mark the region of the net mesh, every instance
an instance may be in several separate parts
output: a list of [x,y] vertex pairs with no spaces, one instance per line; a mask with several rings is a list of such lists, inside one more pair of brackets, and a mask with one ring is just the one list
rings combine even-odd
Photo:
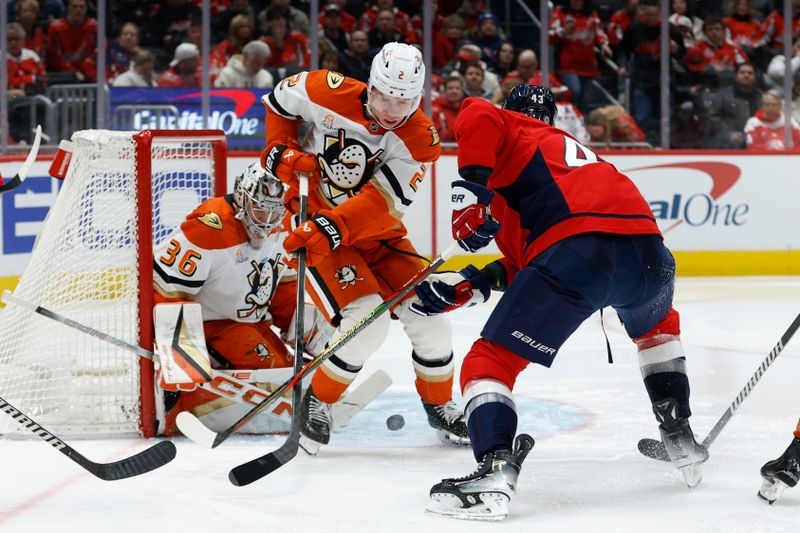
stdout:
[[[131,132],[83,131],[73,135],[74,150],[69,172],[40,233],[27,266],[14,293],[18,297],[130,343],[139,343],[139,241],[146,237],[138,234],[137,217],[142,205],[152,204],[152,239],[154,246],[164,240],[196,205],[214,194],[214,154],[212,141],[153,138],[151,153],[152,198],[138,198],[136,182],[136,142]],[[10,303],[0,314],[0,396],[50,430],[65,437],[125,436],[140,433],[140,358],[134,354]],[[24,428],[6,416],[0,417],[0,434],[7,436],[24,435]],[[153,258],[143,258],[149,266]]]

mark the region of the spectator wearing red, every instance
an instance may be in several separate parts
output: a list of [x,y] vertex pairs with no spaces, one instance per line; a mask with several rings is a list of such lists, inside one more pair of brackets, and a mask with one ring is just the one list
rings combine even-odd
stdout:
[[110,44],[107,55],[106,64],[106,76],[109,81],[113,81],[116,77],[130,68],[132,60],[139,48],[139,28],[135,23],[129,22],[124,24],[120,30],[118,38]]
[[182,43],[175,49],[174,58],[170,64],[170,69],[165,72],[160,78],[158,83],[159,87],[174,88],[188,88],[199,87],[201,84],[201,72],[199,68],[199,50],[196,45],[189,43]]
[[47,38],[47,64],[48,70],[58,72],[74,71],[78,81],[94,82],[96,78],[96,57],[97,23],[95,19],[87,17],[87,0],[68,0],[66,18],[53,21],[48,27]]
[[614,54],[608,44],[608,38],[604,31],[597,13],[593,10],[591,0],[570,0],[567,7],[556,7],[550,20],[549,29],[549,38],[551,43],[560,45],[558,74],[560,81],[572,91],[574,103],[583,111],[589,100],[588,96],[591,80],[600,75],[595,50],[595,46],[606,56],[610,57]]
[[722,19],[726,29],[726,38],[743,48],[746,53],[750,53],[750,49],[760,46],[763,30],[762,23],[755,18],[755,11],[750,0],[732,0],[730,7],[730,15]]
[[741,47],[725,38],[725,27],[721,19],[716,16],[708,16],[703,24],[704,38],[686,51],[687,69],[694,74],[701,74],[708,64],[715,69],[723,84],[727,84],[733,80],[736,64],[748,61],[748,57]]
[[397,8],[394,4],[394,0],[375,0],[375,4],[363,12],[359,25],[360,28],[370,34],[378,25],[379,12],[389,9],[394,15],[394,29],[403,36],[403,40],[398,42],[412,43],[416,42],[416,35],[409,15]]
[[[771,12],[766,18],[763,25],[763,29],[762,42],[774,50],[782,53],[783,49],[783,31],[784,26],[783,7],[779,4],[778,8]],[[791,26],[791,37],[793,41],[800,37],[800,0],[792,0],[792,6],[791,10],[793,14]],[[777,3],[782,4],[782,2]]]
[[782,109],[782,100],[778,95],[770,91],[763,96],[763,108],[758,110],[754,116],[749,119],[745,125],[745,131],[747,148],[752,150],[780,151],[785,150],[800,151],[800,125],[790,116],[792,146],[786,146],[785,141],[784,123],[785,119]]
[[265,17],[269,32],[267,36],[262,37],[263,41],[267,43],[271,50],[271,54],[267,66],[276,68],[287,67],[294,67],[300,69],[308,68],[310,64],[310,55],[306,38],[301,32],[291,29],[288,25],[288,18],[289,12],[287,8],[273,6],[268,8]]
[[[525,49],[520,52],[517,60],[517,68],[507,73],[501,82],[505,83],[508,79],[519,78],[524,82],[533,85],[543,85],[537,57],[535,52],[530,49]],[[558,101],[569,101],[572,95],[571,91],[564,85],[550,72],[547,84]]]
[[[411,17],[411,24],[415,33],[415,43],[423,43],[424,21],[424,16],[420,9],[418,13]],[[431,5],[432,11],[435,15],[432,24],[432,31],[433,35],[440,33],[444,25],[445,16],[438,13],[438,4],[437,0],[431,0]]]
[[45,55],[46,35],[40,24],[40,6],[38,0],[19,0],[15,6],[16,20],[25,30],[26,36],[24,48],[34,51],[38,55],[40,59],[45,60]]
[[255,24],[252,18],[245,15],[236,15],[231,19],[228,30],[228,38],[225,39],[212,49],[209,59],[209,65],[211,73],[214,78],[224,69],[231,57],[242,53],[243,47],[254,39],[255,29]]
[[394,10],[384,9],[378,12],[375,27],[367,33],[372,56],[389,42],[398,42],[405,43],[406,39],[404,35],[396,29]]
[[479,26],[479,16],[488,9],[483,0],[463,0],[461,7],[454,12],[458,15],[465,21],[465,33],[470,36],[476,34]]
[[8,83],[8,90],[9,96],[21,96],[40,92],[44,85],[45,75],[44,65],[38,55],[32,50],[24,48],[25,36],[25,29],[18,23],[9,23],[7,27],[7,47],[8,57],[7,61]]
[[623,7],[613,13],[610,19],[607,31],[610,46],[615,48],[621,44],[625,32],[636,18],[639,4],[639,0],[624,0]]
[[464,20],[458,15],[454,14],[445,17],[441,31],[434,33],[433,42],[432,58],[433,68],[440,71],[450,61],[454,54],[456,47],[463,37],[465,26]]
[[432,112],[434,125],[438,131],[441,141],[446,142],[455,142],[455,132],[454,128],[455,120],[465,96],[465,86],[463,78],[457,73],[453,72],[445,81],[444,88],[444,93],[440,96],[434,99],[432,103]]
[[357,27],[358,20],[346,10],[346,4],[347,0],[328,0],[323,7],[320,8],[318,19],[318,26],[321,27],[324,25],[325,11],[325,7],[333,5],[339,7],[341,19],[341,28],[348,34],[352,33]]

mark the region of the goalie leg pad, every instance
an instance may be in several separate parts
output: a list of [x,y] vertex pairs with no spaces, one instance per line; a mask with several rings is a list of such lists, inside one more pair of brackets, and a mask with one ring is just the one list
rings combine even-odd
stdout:
[[164,303],[156,305],[154,309],[155,343],[160,362],[160,383],[167,388],[191,388],[198,383],[202,383],[211,380],[211,368],[209,355],[206,347],[200,303],[192,302],[190,303]]

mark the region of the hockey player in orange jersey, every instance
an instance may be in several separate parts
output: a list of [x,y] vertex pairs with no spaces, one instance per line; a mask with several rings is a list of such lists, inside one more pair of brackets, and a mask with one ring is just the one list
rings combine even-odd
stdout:
[[[426,73],[419,50],[407,44],[387,43],[373,60],[368,85],[328,70],[306,71],[280,81],[274,91],[261,98],[266,107],[267,147],[262,156],[262,164],[288,185],[287,206],[293,214],[298,208],[296,172],[310,174],[309,222],[289,234],[283,245],[289,254],[304,246],[308,252],[308,290],[315,303],[340,332],[347,330],[415,275],[426,263],[410,243],[402,218],[432,163],[441,155],[438,132],[419,107]],[[412,342],[416,385],[429,421],[442,439],[468,443],[468,437],[462,411],[452,402],[453,360],[450,323],[445,317],[422,317],[410,311],[408,299],[393,310]],[[301,446],[312,455],[329,442],[332,421],[329,404],[336,402],[360,371],[367,358],[380,348],[388,332],[390,318],[385,314],[349,342],[346,349],[326,360],[319,368],[304,399]],[[301,143],[298,136],[301,123],[311,127]]]
[[[286,235],[281,226],[285,211],[283,204],[284,185],[255,162],[236,178],[233,194],[207,200],[189,214],[178,230],[154,251],[155,326],[157,351],[161,357],[159,384],[163,391],[166,414],[164,432],[170,435],[176,431],[174,420],[179,411],[191,410],[211,425],[229,423],[234,414],[229,410],[240,410],[244,407],[219,400],[213,393],[197,388],[197,384],[209,380],[211,367],[219,369],[255,369],[292,367],[292,358],[284,344],[293,342],[296,285],[294,272],[280,260],[284,252],[280,244]],[[306,306],[306,350],[314,354],[323,349],[333,329],[313,307]],[[174,355],[169,348],[177,330],[181,339],[179,354]],[[283,332],[283,340],[271,329],[273,325]]]

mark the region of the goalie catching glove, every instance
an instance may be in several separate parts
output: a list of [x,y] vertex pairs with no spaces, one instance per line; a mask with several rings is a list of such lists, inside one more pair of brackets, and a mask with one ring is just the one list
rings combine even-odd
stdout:
[[469,252],[474,252],[488,245],[500,229],[500,224],[492,218],[488,209],[494,193],[486,187],[476,182],[464,180],[458,180],[451,183],[452,191],[452,235],[462,249]]
[[182,303],[164,303],[154,306],[155,344],[155,352],[159,359],[158,381],[161,388],[167,391],[192,391],[201,383],[211,381],[211,364],[205,341],[201,308],[200,303],[190,302]]
[[[307,251],[307,266],[315,266],[331,251],[341,245],[343,240],[347,237],[347,232],[341,219],[331,211],[323,210],[313,216],[304,224],[294,229],[286,238],[283,245],[286,251],[291,254],[304,247]],[[295,259],[287,262],[294,268],[298,267]]]
[[411,310],[420,315],[429,316],[451,311],[462,306],[471,306],[485,302],[490,298],[491,288],[488,281],[475,266],[470,265],[458,272],[445,272],[432,274],[415,288],[418,301],[413,301],[410,306]]

